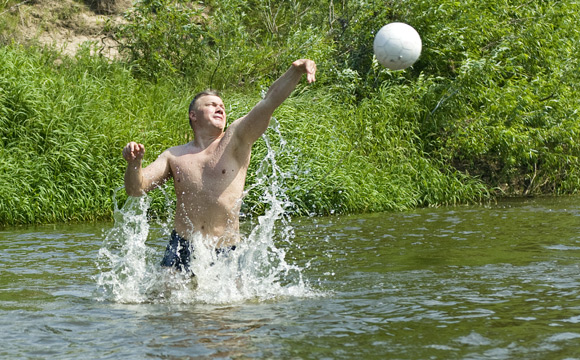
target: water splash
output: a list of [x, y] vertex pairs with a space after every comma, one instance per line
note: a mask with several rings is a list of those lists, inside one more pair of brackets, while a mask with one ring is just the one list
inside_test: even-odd
[[[226, 304], [247, 301], [262, 301], [284, 297], [309, 297], [318, 295], [303, 276], [304, 269], [288, 260], [286, 248], [291, 247], [293, 234], [287, 209], [292, 206], [285, 193], [283, 183], [286, 175], [282, 172], [276, 162], [276, 154], [268, 136], [263, 136], [268, 152], [257, 171], [255, 185], [264, 189], [261, 201], [268, 205], [264, 214], [258, 217], [256, 223], [252, 224], [248, 235], [242, 234], [243, 240], [234, 251], [218, 254], [207, 245], [206, 239], [200, 236], [190, 239], [194, 253], [191, 263], [191, 270], [197, 275], [192, 278], [186, 274], [162, 268], [160, 262], [171, 231], [171, 220], [153, 229], [146, 215], [151, 201], [149, 197], [129, 198], [120, 210], [115, 204], [115, 225], [106, 235], [103, 246], [99, 252], [97, 262], [100, 272], [96, 280], [101, 300], [128, 303], [157, 302]], [[279, 147], [286, 146], [274, 120], [272, 128], [281, 139]], [[171, 201], [165, 192], [167, 202]]]
[[103, 245], [98, 254], [97, 263], [100, 273], [97, 279], [97, 284], [102, 295], [101, 299], [105, 299], [122, 302], [137, 303], [147, 301], [149, 290], [156, 287], [156, 277], [149, 274], [157, 274], [158, 270], [152, 266], [150, 259], [155, 256], [153, 248], [146, 244], [150, 226], [147, 220], [147, 213], [150, 203], [150, 197], [133, 198], [131, 196], [120, 210], [115, 203], [114, 222], [113, 228], [107, 232]]

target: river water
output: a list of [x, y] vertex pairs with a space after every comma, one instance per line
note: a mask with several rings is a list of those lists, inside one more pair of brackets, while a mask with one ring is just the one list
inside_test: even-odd
[[168, 225], [118, 220], [114, 223], [40, 226], [12, 228], [0, 230], [0, 359], [182, 359], [186, 358], [367, 359], [580, 359], [580, 197], [561, 197], [511, 200], [488, 206], [443, 207], [398, 213], [285, 219], [264, 230], [264, 225], [246, 224], [247, 242], [225, 259], [199, 257], [197, 288], [191, 279], [168, 273], [158, 266], [167, 241]]

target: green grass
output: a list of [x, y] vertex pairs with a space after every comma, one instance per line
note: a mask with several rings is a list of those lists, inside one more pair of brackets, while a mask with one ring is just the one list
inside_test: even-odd
[[[179, 131], [179, 125], [166, 119], [184, 119], [185, 100], [180, 104], [163, 96], [175, 91], [170, 83], [167, 92], [161, 84], [155, 86], [135, 81], [129, 70], [119, 65], [112, 65], [101, 59], [83, 55], [76, 59], [58, 58], [56, 53], [17, 46], [0, 48], [0, 171], [3, 175], [0, 179], [0, 223], [24, 223], [88, 220], [108, 218], [112, 215], [112, 194], [114, 189], [122, 184], [124, 161], [120, 155], [122, 147], [130, 139], [148, 143], [150, 153], [158, 152], [172, 132]], [[163, 130], [159, 125], [160, 120], [169, 124]]]
[[[121, 156], [121, 149], [130, 139], [146, 144], [146, 164], [166, 148], [186, 141], [191, 135], [186, 116], [187, 105], [195, 89], [188, 89], [179, 83], [138, 81], [127, 67], [88, 55], [88, 51], [74, 59], [60, 58], [57, 53], [19, 46], [0, 47], [0, 171], [3, 175], [0, 179], [0, 223], [8, 224], [107, 219], [112, 216], [113, 191], [122, 185], [125, 162]], [[402, 121], [390, 112], [392, 104], [383, 100], [407, 96], [404, 92], [413, 90], [405, 86], [398, 94], [385, 93], [358, 106], [336, 104], [335, 94], [319, 89], [304, 88], [303, 93], [288, 100], [275, 114], [280, 132], [269, 130], [278, 163], [287, 174], [283, 180], [287, 192], [296, 206], [295, 211], [302, 214], [393, 210], [418, 206], [471, 201], [485, 197], [485, 189], [478, 183], [459, 175], [443, 163], [428, 159], [420, 150], [418, 118]], [[248, 184], [252, 190], [246, 200], [248, 207], [260, 213], [260, 190], [254, 173], [266, 151], [264, 142], [260, 139], [255, 148]], [[232, 120], [243, 114], [260, 98], [236, 92], [226, 92], [224, 96]], [[164, 195], [156, 194], [157, 206], [164, 207]]]
[[[230, 121], [244, 114], [259, 100], [260, 93], [297, 58], [310, 57], [318, 63], [317, 83], [310, 85], [300, 84], [294, 94], [278, 109], [267, 136], [280, 172], [278, 179], [267, 178], [272, 166], [262, 161], [269, 152], [263, 139], [255, 145], [248, 175], [244, 212], [259, 213], [265, 211], [261, 197], [270, 181], [279, 180], [296, 214], [323, 214], [403, 210], [418, 207], [481, 202], [496, 196], [577, 193], [580, 189], [580, 116], [580, 65], [578, 58], [580, 39], [576, 18], [580, 4], [575, 0], [534, 2], [512, 1], [442, 1], [435, 5], [430, 1], [331, 3], [327, 0], [295, 2], [271, 1], [273, 12], [264, 11], [266, 3], [260, 0], [206, 1], [207, 9], [191, 7], [183, 0], [140, 1], [138, 11], [129, 14], [130, 23], [109, 30], [126, 39], [125, 61], [113, 62], [91, 54], [89, 45], [74, 58], [67, 58], [52, 50], [18, 45], [6, 40], [6, 30], [15, 24], [10, 16], [0, 18], [0, 126], [0, 224], [37, 223], [110, 219], [114, 200], [124, 202], [124, 191], [114, 192], [122, 185], [125, 164], [120, 149], [131, 139], [146, 144], [145, 164], [155, 159], [164, 149], [191, 139], [186, 110], [192, 95], [210, 85], [222, 90]], [[423, 38], [423, 52], [417, 64], [404, 72], [393, 72], [380, 67], [372, 57], [373, 32], [391, 20], [413, 24]], [[169, 183], [166, 193], [153, 192], [152, 215], [164, 215], [173, 191]]]

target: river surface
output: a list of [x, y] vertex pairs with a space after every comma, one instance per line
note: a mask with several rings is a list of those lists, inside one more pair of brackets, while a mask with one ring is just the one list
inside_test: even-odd
[[[488, 206], [447, 207], [396, 213], [289, 219], [249, 241], [222, 265], [213, 258], [195, 265], [200, 284], [193, 286], [190, 278], [168, 280], [158, 266], [167, 241], [168, 226], [154, 224], [134, 226], [126, 222], [9, 228], [0, 230], [0, 359], [263, 359], [580, 359], [580, 197], [564, 197], [511, 200]], [[142, 238], [122, 232], [127, 229], [136, 229]]]

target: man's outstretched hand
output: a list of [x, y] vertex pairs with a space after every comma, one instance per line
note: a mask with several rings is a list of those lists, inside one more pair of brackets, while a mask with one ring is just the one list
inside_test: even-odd
[[299, 69], [305, 73], [306, 73], [308, 83], [311, 83], [315, 81], [316, 65], [314, 61], [307, 59], [301, 59], [293, 62], [292, 64], [295, 68]]

